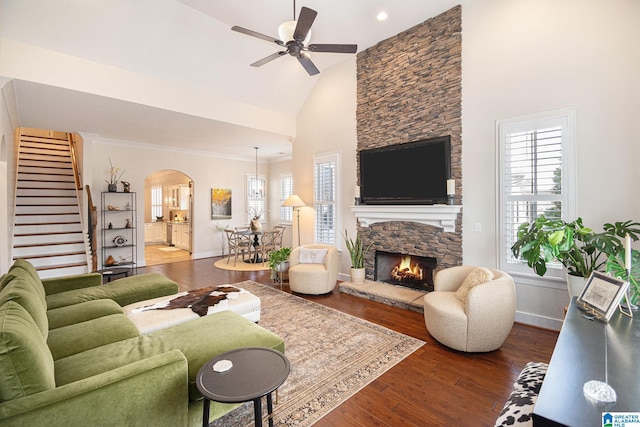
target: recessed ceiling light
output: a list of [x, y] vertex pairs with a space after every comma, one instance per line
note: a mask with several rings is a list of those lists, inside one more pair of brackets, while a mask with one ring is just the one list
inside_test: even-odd
[[388, 17], [387, 13], [383, 11], [377, 15], [377, 20], [382, 21], [386, 20]]

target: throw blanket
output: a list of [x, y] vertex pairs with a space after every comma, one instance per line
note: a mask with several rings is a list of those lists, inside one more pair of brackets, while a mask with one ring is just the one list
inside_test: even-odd
[[244, 289], [238, 288], [228, 285], [220, 285], [220, 286], [204, 288], [181, 293], [176, 297], [167, 301], [160, 302], [149, 306], [146, 306], [133, 310], [132, 313], [155, 309], [160, 310], [183, 308], [189, 308], [195, 313], [202, 317], [207, 315], [209, 307], [214, 306], [223, 300], [236, 298], [241, 293], [248, 293]]

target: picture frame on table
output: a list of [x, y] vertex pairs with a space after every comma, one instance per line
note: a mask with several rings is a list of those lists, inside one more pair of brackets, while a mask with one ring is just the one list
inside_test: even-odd
[[589, 313], [594, 315], [599, 319], [605, 321], [609, 321], [619, 306], [619, 302], [625, 293], [628, 286], [628, 282], [619, 279], [600, 272], [594, 271], [589, 277], [582, 291], [577, 300], [578, 305]]

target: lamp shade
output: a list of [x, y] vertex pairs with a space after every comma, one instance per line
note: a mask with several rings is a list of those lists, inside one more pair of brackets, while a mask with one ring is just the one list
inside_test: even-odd
[[[278, 28], [278, 33], [280, 40], [284, 42], [285, 44], [290, 41], [294, 40], [293, 34], [297, 25], [297, 21], [286, 21], [281, 24]], [[309, 43], [311, 36], [311, 30], [309, 30], [303, 42], [305, 46]]]
[[295, 207], [293, 208], [306, 206], [306, 205], [299, 196], [298, 196], [294, 194], [290, 196], [283, 202], [282, 206], [285, 207]]

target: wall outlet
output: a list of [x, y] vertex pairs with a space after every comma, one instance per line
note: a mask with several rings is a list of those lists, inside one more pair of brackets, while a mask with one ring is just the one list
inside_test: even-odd
[[474, 231], [476, 232], [480, 232], [482, 231], [482, 227], [481, 223], [475, 223], [474, 226]]

